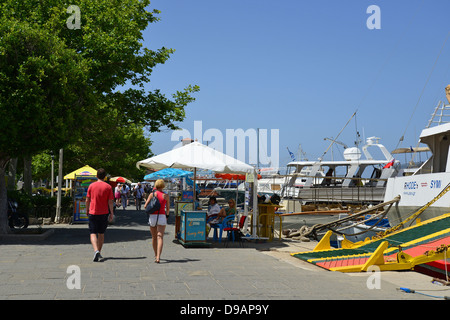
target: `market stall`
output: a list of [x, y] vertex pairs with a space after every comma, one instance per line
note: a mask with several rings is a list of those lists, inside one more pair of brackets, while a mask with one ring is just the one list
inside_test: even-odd
[[[86, 165], [74, 171], [73, 171], [68, 174], [64, 176], [64, 180], [66, 180], [66, 187], [67, 185], [71, 193], [71, 196], [73, 196], [73, 189], [74, 183], [73, 185], [76, 176], [96, 176], [97, 172], [97, 170], [93, 168], [88, 165]], [[68, 184], [67, 182], [68, 180], [69, 182]]]
[[[169, 168], [186, 169], [190, 168], [194, 170], [194, 186], [196, 179], [196, 169], [203, 169], [221, 173], [228, 173], [247, 174], [247, 181], [253, 183], [253, 199], [256, 199], [256, 187], [257, 181], [255, 168], [245, 163], [209, 147], [198, 142], [193, 142], [159, 155], [143, 160], [137, 162], [136, 165], [139, 168], [143, 167], [158, 170]], [[253, 201], [253, 214], [255, 218], [257, 217], [257, 201]], [[252, 236], [256, 236], [256, 224], [252, 228]], [[194, 187], [194, 200], [196, 197]], [[259, 221], [256, 218], [251, 221]], [[205, 224], [206, 222], [206, 215], [205, 217]]]
[[97, 181], [97, 177], [92, 175], [75, 175], [73, 181], [74, 181], [73, 192], [74, 201], [73, 212], [73, 223], [83, 223], [89, 221], [87, 214], [86, 207], [86, 201], [87, 191], [90, 184]]
[[75, 177], [76, 175], [81, 176], [85, 175], [86, 176], [96, 176], [97, 172], [97, 170], [93, 168], [88, 165], [86, 165], [64, 176], [64, 179], [67, 180], [75, 180]]

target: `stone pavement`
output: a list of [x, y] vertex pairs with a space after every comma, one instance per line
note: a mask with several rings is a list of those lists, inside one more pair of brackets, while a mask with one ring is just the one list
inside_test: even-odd
[[[414, 272], [382, 272], [379, 288], [369, 289], [367, 284], [370, 274], [346, 274], [327, 271], [290, 256], [291, 252], [305, 251], [314, 247], [315, 243], [300, 243], [293, 241], [277, 241], [262, 243], [247, 243], [244, 248], [232, 243], [226, 248], [223, 243], [215, 243], [209, 248], [186, 248], [174, 241], [174, 223], [170, 218], [164, 239], [164, 247], [160, 264], [155, 264], [150, 235], [144, 212], [117, 209], [116, 222], [107, 229], [105, 236], [106, 240], [102, 252], [103, 262], [92, 262], [93, 253], [86, 224], [43, 226], [55, 232], [44, 240], [12, 240], [8, 238], [0, 240], [0, 299], [88, 300], [97, 299], [106, 300], [110, 299], [187, 300], [286, 300], [310, 299], [319, 300], [432, 299], [422, 295], [400, 292], [395, 288], [402, 287], [440, 290], [444, 289], [431, 283], [431, 278]], [[433, 293], [442, 296], [445, 292]]]

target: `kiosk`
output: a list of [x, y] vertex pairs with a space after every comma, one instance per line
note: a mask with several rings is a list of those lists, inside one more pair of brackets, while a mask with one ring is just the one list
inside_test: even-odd
[[81, 223], [89, 221], [86, 211], [86, 198], [87, 192], [89, 185], [97, 180], [97, 176], [87, 175], [75, 175], [73, 191], [74, 191], [73, 223]]
[[182, 210], [189, 211], [193, 211], [194, 209], [194, 203], [191, 201], [175, 201], [175, 235], [176, 239], [180, 239], [181, 218], [181, 212]]
[[192, 211], [182, 210], [180, 218], [181, 222], [180, 233], [180, 238], [179, 240], [183, 246], [208, 246], [211, 244], [207, 242], [206, 225], [206, 219], [207, 211]]

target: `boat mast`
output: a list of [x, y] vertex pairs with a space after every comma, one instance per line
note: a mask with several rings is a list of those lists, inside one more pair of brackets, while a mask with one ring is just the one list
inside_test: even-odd
[[345, 125], [334, 139], [330, 144], [328, 147], [319, 159], [318, 159], [320, 163], [323, 159], [323, 158], [325, 155], [336, 141], [337, 139], [343, 131], [347, 126], [354, 116], [356, 115], [357, 111], [357, 109], [352, 115]]

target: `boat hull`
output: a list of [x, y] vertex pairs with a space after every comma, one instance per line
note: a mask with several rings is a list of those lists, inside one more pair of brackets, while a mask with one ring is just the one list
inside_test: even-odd
[[[436, 173], [392, 178], [388, 179], [384, 201], [389, 201], [399, 195], [401, 198], [397, 205], [392, 206], [388, 214], [388, 218], [391, 225], [394, 226], [402, 222], [436, 197], [443, 191], [450, 181], [450, 173], [446, 172]], [[450, 192], [447, 192], [423, 212], [419, 217], [422, 221], [430, 219], [450, 212]]]
[[[365, 240], [368, 238], [370, 239], [378, 234], [378, 233], [383, 232], [387, 229], [386, 228], [382, 228], [370, 226], [362, 224], [341, 231], [345, 234], [345, 238], [350, 241], [354, 243]], [[340, 246], [342, 239], [343, 241], [343, 236], [339, 235], [337, 238], [338, 243], [338, 247], [342, 247]]]

